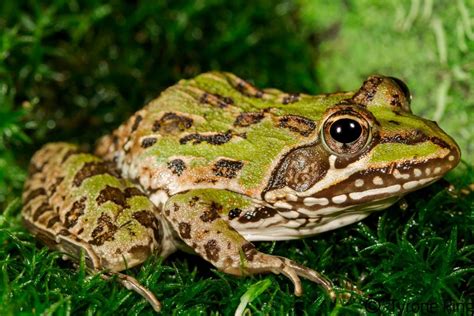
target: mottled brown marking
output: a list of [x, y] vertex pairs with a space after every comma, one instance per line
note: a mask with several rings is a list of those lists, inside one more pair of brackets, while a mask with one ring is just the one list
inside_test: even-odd
[[55, 215], [49, 219], [46, 226], [48, 227], [46, 228], [50, 228], [54, 226], [54, 224], [55, 224], [60, 221], [60, 219], [58, 215]]
[[220, 248], [218, 245], [217, 241], [213, 239], [210, 239], [204, 246], [204, 248], [206, 252], [206, 257], [210, 260], [216, 262], [219, 260], [219, 256]]
[[56, 191], [57, 187], [61, 184], [64, 179], [64, 177], [57, 177], [55, 182], [48, 188], [49, 193], [50, 191], [50, 196], [52, 196]]
[[230, 105], [234, 104], [234, 102], [232, 98], [223, 96], [218, 94], [205, 93], [201, 96], [200, 101], [201, 103], [205, 103], [220, 108], [225, 108], [229, 106]]
[[112, 187], [108, 185], [103, 189], [102, 189], [96, 199], [96, 202], [100, 205], [101, 205], [109, 201], [110, 201], [122, 207], [123, 208], [129, 207], [126, 202], [126, 198], [123, 193], [119, 188]]
[[37, 197], [42, 195], [46, 195], [47, 193], [45, 189], [43, 188], [37, 188], [37, 189], [30, 191], [26, 197], [24, 198], [23, 203], [25, 205], [29, 203], [29, 202]]
[[35, 174], [41, 172], [46, 164], [46, 163], [42, 165], [39, 166], [37, 165], [33, 162], [32, 161], [29, 165], [28, 170], [28, 176], [31, 177]]
[[217, 133], [208, 135], [204, 135], [196, 133], [187, 135], [180, 139], [180, 144], [186, 144], [190, 142], [194, 145], [199, 144], [203, 142], [206, 142], [213, 145], [221, 145], [230, 141], [232, 137], [232, 133], [229, 131], [225, 132], [227, 133]]
[[135, 118], [135, 120], [132, 126], [131, 131], [132, 132], [134, 132], [138, 127], [143, 118], [141, 115], [137, 115]]
[[33, 217], [33, 221], [38, 221], [39, 217], [45, 213], [52, 210], [51, 206], [46, 202], [43, 202], [38, 208], [34, 210]]
[[82, 197], [78, 200], [74, 202], [71, 208], [65, 215], [65, 220], [64, 224], [66, 228], [70, 228], [76, 225], [80, 217], [84, 214], [84, 210], [86, 207], [86, 198], [87, 200], [86, 196]]
[[396, 94], [394, 94], [393, 93], [392, 98], [390, 102], [391, 105], [397, 107], [402, 108], [401, 100], [400, 99], [400, 95]]
[[224, 159], [221, 159], [215, 163], [212, 170], [216, 176], [223, 177], [231, 179], [235, 177], [236, 177], [238, 171], [242, 169], [243, 165], [243, 162]]
[[74, 186], [79, 187], [85, 179], [92, 177], [96, 175], [104, 174], [108, 174], [113, 176], [119, 178], [121, 177], [115, 168], [113, 163], [100, 161], [101, 162], [94, 161], [85, 163], [82, 167], [76, 174], [73, 181]]
[[177, 113], [168, 112], [163, 115], [160, 119], [155, 121], [152, 127], [153, 132], [159, 132], [163, 134], [175, 134], [184, 131], [192, 126], [193, 122], [193, 119], [185, 116], [176, 114]]
[[124, 192], [125, 197], [128, 198], [132, 197], [133, 196], [147, 196], [144, 193], [137, 188], [135, 187], [127, 187]]
[[107, 241], [113, 240], [113, 238], [118, 228], [112, 221], [112, 218], [108, 215], [103, 212], [97, 221], [97, 225], [91, 234], [92, 238], [89, 243], [96, 246], [101, 246]]
[[152, 146], [157, 142], [157, 138], [155, 137], [147, 137], [142, 140], [141, 145], [142, 148], [147, 148]]
[[382, 77], [372, 76], [367, 79], [363, 84], [361, 88], [356, 92], [352, 98], [352, 101], [357, 104], [365, 106], [371, 101], [372, 101], [377, 91], [378, 86], [382, 83], [383, 79]]
[[231, 220], [235, 218], [239, 217], [242, 211], [240, 208], [234, 208], [230, 210], [228, 214], [229, 219]]
[[264, 93], [248, 82], [242, 79], [239, 79], [239, 80], [235, 86], [236, 90], [237, 90], [242, 94], [248, 97], [261, 98], [263, 97]]
[[255, 246], [251, 243], [245, 243], [241, 248], [244, 255], [248, 261], [253, 261], [254, 257], [258, 252], [255, 248]]
[[184, 239], [190, 239], [191, 237], [191, 228], [190, 224], [189, 224], [185, 222], [180, 222], [178, 226], [180, 236]]
[[246, 112], [239, 114], [239, 115], [234, 122], [233, 125], [239, 127], [247, 127], [260, 122], [264, 117], [264, 113], [258, 112]]
[[154, 238], [158, 243], [160, 243], [163, 237], [160, 224], [154, 214], [150, 211], [146, 210], [136, 212], [131, 216], [136, 220], [143, 226], [147, 228], [149, 228], [153, 230]]
[[68, 159], [68, 158], [72, 156], [80, 153], [81, 152], [77, 149], [69, 149], [64, 155], [61, 161], [61, 163], [65, 163]]
[[294, 103], [299, 101], [300, 94], [298, 93], [291, 93], [293, 94], [288, 94], [288, 95], [283, 97], [282, 102], [282, 104], [289, 104]]
[[199, 197], [195, 196], [194, 197], [193, 196], [189, 202], [189, 206], [191, 207], [194, 207], [199, 200]]
[[283, 117], [279, 119], [279, 127], [289, 129], [290, 131], [298, 133], [303, 136], [308, 136], [315, 130], [316, 126], [315, 122], [307, 118], [300, 116], [292, 115], [288, 115]]
[[222, 206], [214, 202], [212, 202], [209, 209], [203, 212], [203, 213], [200, 217], [200, 219], [204, 222], [211, 222], [219, 218], [219, 211], [223, 210], [222, 209]]
[[184, 161], [181, 159], [176, 159], [169, 161], [167, 165], [168, 167], [172, 172], [172, 173], [178, 175], [176, 176], [181, 176], [185, 169], [186, 169], [186, 165]]

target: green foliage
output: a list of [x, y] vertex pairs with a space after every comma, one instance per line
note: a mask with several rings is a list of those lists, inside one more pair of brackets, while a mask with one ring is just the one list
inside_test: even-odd
[[[261, 87], [271, 86], [290, 91], [317, 92], [356, 88], [368, 73], [385, 73], [406, 79], [415, 94], [414, 111], [438, 120], [462, 146], [465, 162], [448, 176], [457, 190], [451, 191], [440, 183], [407, 196], [407, 210], [395, 206], [356, 225], [298, 241], [258, 244], [264, 252], [286, 256], [324, 273], [344, 290], [344, 280], [357, 287], [351, 298], [331, 302], [318, 287], [304, 280], [304, 297], [294, 297], [291, 283], [282, 276], [268, 275], [238, 278], [215, 271], [210, 265], [189, 255], [175, 254], [162, 263], [156, 258], [150, 258], [142, 267], [128, 271], [154, 292], [164, 305], [164, 314], [232, 314], [240, 304], [242, 296], [252, 295], [246, 307], [253, 314], [359, 314], [377, 308], [386, 313], [412, 309], [419, 304], [435, 302], [441, 314], [448, 302], [471, 303], [474, 290], [473, 264], [474, 195], [459, 190], [474, 182], [473, 155], [473, 101], [472, 97], [474, 50], [473, 1], [311, 1], [307, 0], [289, 1], [142, 1], [137, 4], [115, 0], [110, 2], [53, 0], [41, 3], [37, 1], [0, 1], [0, 227], [0, 315], [27, 314], [112, 314], [116, 313], [151, 314], [152, 310], [141, 298], [114, 282], [103, 281], [99, 276], [88, 276], [83, 268], [76, 269], [58, 253], [41, 248], [22, 226], [19, 214], [21, 189], [32, 153], [47, 141], [63, 140], [91, 145], [101, 135], [108, 132], [163, 89], [180, 79], [213, 69], [227, 70], [252, 80]], [[399, 304], [395, 310], [392, 302]]]

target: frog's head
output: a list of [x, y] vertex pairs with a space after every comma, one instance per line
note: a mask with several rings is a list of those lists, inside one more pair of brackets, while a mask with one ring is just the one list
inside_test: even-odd
[[318, 139], [312, 144], [299, 147], [288, 153], [274, 171], [264, 197], [275, 205], [289, 206], [301, 214], [311, 217], [316, 214], [335, 213], [339, 214], [354, 211], [365, 214], [369, 211], [387, 207], [403, 195], [427, 185], [439, 179], [447, 172], [456, 166], [460, 159], [460, 149], [453, 139], [443, 132], [435, 122], [414, 115], [410, 108], [411, 95], [407, 87], [401, 80], [391, 77], [371, 76], [364, 82], [363, 86], [350, 97], [328, 107], [318, 122]]

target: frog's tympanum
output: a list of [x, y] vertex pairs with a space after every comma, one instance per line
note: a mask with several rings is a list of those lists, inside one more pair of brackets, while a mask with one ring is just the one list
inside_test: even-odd
[[188, 248], [225, 273], [241, 275], [269, 272], [285, 274], [294, 284], [296, 296], [303, 294], [299, 276], [319, 284], [333, 297], [332, 283], [317, 272], [286, 258], [261, 253], [251, 241], [293, 239], [317, 234], [359, 221], [374, 211], [389, 207], [402, 196], [436, 181], [460, 162], [460, 151], [456, 143], [433, 122], [414, 115], [410, 109], [411, 96], [407, 86], [399, 79], [381, 76], [370, 76], [357, 91], [313, 96], [270, 89], [259, 89], [232, 74], [215, 72], [200, 75], [193, 79], [180, 81], [136, 113], [111, 134], [100, 139], [93, 154], [81, 152], [77, 146], [66, 143], [48, 143], [33, 156], [24, 190], [22, 215], [27, 228], [48, 246], [60, 250], [76, 260], [84, 253], [87, 266], [91, 271], [105, 271], [104, 276], [117, 275], [120, 282], [140, 293], [158, 310], [159, 303], [152, 293], [131, 277], [118, 272], [139, 264], [152, 255], [166, 257], [177, 249]]

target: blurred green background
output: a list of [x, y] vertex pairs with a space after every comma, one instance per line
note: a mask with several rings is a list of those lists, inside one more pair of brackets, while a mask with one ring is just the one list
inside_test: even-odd
[[[414, 97], [412, 107], [415, 113], [438, 122], [461, 145], [465, 166], [458, 171], [458, 183], [472, 183], [472, 166], [474, 156], [474, 0], [406, 0], [374, 1], [364, 0], [316, 1], [306, 0], [284, 1], [259, 0], [157, 1], [81, 1], [49, 0], [41, 4], [37, 1], [0, 1], [0, 211], [0, 244], [6, 245], [0, 252], [0, 265], [3, 275], [5, 309], [9, 314], [25, 307], [33, 299], [38, 312], [61, 311], [87, 310], [87, 303], [72, 304], [70, 298], [53, 299], [33, 296], [11, 299], [12, 289], [28, 282], [21, 269], [6, 272], [10, 259], [27, 268], [31, 263], [21, 257], [35, 258], [34, 244], [21, 226], [18, 215], [21, 206], [19, 199], [28, 161], [34, 151], [47, 142], [60, 140], [92, 145], [98, 137], [110, 131], [162, 90], [179, 80], [210, 70], [223, 70], [233, 72], [261, 87], [273, 87], [292, 92], [318, 93], [357, 89], [368, 75], [376, 73], [398, 77], [406, 81]], [[472, 242], [472, 212], [465, 227], [464, 243]], [[230, 313], [237, 305], [239, 296], [228, 304]], [[30, 256], [21, 253], [25, 242], [29, 245]], [[317, 301], [312, 306], [329, 308], [330, 304]], [[295, 303], [291, 300], [282, 311], [293, 308]], [[465, 211], [472, 207], [472, 200], [465, 204]], [[448, 233], [439, 238], [455, 238]], [[18, 284], [9, 282], [10, 278], [17, 280]]]

